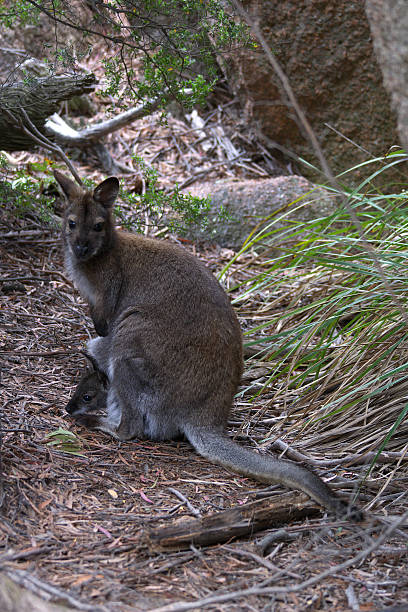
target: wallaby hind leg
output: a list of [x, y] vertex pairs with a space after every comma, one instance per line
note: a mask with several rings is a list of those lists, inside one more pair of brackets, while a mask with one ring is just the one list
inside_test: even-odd
[[147, 373], [144, 359], [137, 357], [128, 357], [116, 361], [112, 361], [109, 368], [109, 373], [111, 377], [111, 382], [108, 393], [107, 406], [107, 418], [103, 426], [112, 429], [112, 434], [122, 440], [128, 440], [134, 438], [144, 439], [147, 435], [146, 428], [146, 416], [154, 404], [154, 394], [149, 382], [149, 377]]

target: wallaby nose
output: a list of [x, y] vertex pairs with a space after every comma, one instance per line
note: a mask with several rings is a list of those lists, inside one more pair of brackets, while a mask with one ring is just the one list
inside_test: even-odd
[[72, 398], [68, 403], [65, 408], [68, 413], [71, 414], [75, 411], [77, 407], [76, 402]]
[[75, 247], [74, 246], [76, 256], [82, 258], [86, 256], [89, 252], [89, 245], [88, 243], [85, 243], [81, 244], [76, 244]]

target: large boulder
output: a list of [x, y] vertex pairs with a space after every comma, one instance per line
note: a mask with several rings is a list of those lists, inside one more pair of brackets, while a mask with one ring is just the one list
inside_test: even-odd
[[[399, 144], [396, 116], [391, 108], [390, 98], [382, 83], [382, 75], [375, 56], [368, 21], [361, 0], [284, 0], [248, 0], [244, 6], [254, 21], [258, 23], [271, 49], [288, 77], [297, 99], [309, 119], [332, 169], [337, 173], [374, 156], [385, 154], [390, 147]], [[294, 111], [285, 104], [280, 83], [260, 46], [255, 49], [247, 49], [233, 55], [229, 61], [229, 79], [247, 111], [248, 116], [257, 122], [261, 131], [265, 136], [310, 161], [317, 161], [302, 128], [297, 122]], [[316, 180], [321, 180], [304, 166], [298, 166], [299, 171]], [[353, 182], [367, 175], [367, 167], [355, 173]], [[391, 180], [391, 175], [378, 177], [383, 183]], [[388, 0], [382, 9], [385, 15], [386, 6], [396, 4]], [[407, 16], [406, 0], [398, 0], [404, 6]]]
[[[338, 203], [335, 197], [323, 188], [315, 186], [303, 177], [292, 175], [259, 180], [221, 180], [214, 183], [198, 184], [185, 190], [195, 196], [204, 197], [210, 196], [211, 202], [208, 225], [205, 229], [189, 228], [187, 236], [194, 240], [203, 240], [215, 243], [223, 247], [239, 250], [251, 232], [255, 228], [267, 217], [275, 215], [276, 220], [286, 212], [286, 216], [276, 222], [275, 228], [285, 227], [288, 219], [299, 221], [306, 221], [326, 215], [334, 211]], [[219, 213], [222, 206], [228, 214], [228, 219], [220, 218]]]
[[398, 117], [398, 127], [400, 138], [404, 147], [408, 152], [408, 25], [408, 7], [407, 0], [366, 0], [366, 10], [373, 38], [374, 46], [383, 75], [386, 88], [391, 93], [392, 103]]

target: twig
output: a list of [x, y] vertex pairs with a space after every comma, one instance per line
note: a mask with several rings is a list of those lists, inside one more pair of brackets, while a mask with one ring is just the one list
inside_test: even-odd
[[20, 282], [24, 281], [27, 282], [48, 282], [47, 278], [36, 277], [32, 276], [17, 276], [13, 277], [0, 277], [0, 283], [15, 282], [19, 281]]
[[245, 154], [241, 153], [234, 158], [230, 160], [224, 160], [213, 164], [208, 168], [204, 170], [197, 172], [193, 174], [179, 185], [180, 190], [188, 186], [209, 173], [219, 166], [227, 165], [230, 166], [241, 157]]
[[[2, 564], [6, 562], [29, 558], [46, 553], [50, 551], [50, 546], [45, 546], [43, 547], [34, 547], [27, 550], [23, 550], [19, 552], [9, 552], [4, 554], [0, 556], [0, 563]], [[0, 570], [5, 566], [0, 565]]]
[[[314, 459], [292, 448], [281, 439], [277, 439], [269, 446], [264, 448], [281, 451], [286, 454], [288, 458], [298, 462], [302, 462], [319, 467], [334, 467], [341, 463], [342, 466], [359, 465], [364, 465], [369, 463], [376, 457], [377, 451], [368, 452], [364, 454], [358, 453], [335, 459]], [[396, 452], [383, 452], [377, 457], [377, 462], [381, 464], [392, 463], [396, 460], [408, 459], [408, 455], [406, 451]]]
[[65, 356], [78, 353], [78, 350], [55, 351], [37, 352], [31, 352], [8, 350], [0, 350], [0, 354], [7, 355], [7, 354], [26, 357], [48, 357], [61, 356]]
[[359, 611], [360, 609], [356, 595], [353, 587], [350, 583], [345, 592], [347, 597], [348, 603], [350, 608], [354, 611], [354, 610]]
[[[3, 435], [4, 434], [11, 433], [24, 433], [32, 435], [36, 434], [35, 433], [33, 430], [31, 430], [20, 428], [10, 429], [9, 428], [2, 430]], [[0, 556], [0, 561], [2, 560]]]
[[232, 553], [240, 555], [251, 559], [255, 561], [269, 570], [274, 572], [274, 579], [281, 575], [285, 574], [290, 576], [296, 579], [300, 579], [302, 577], [298, 574], [285, 569], [281, 569], [272, 563], [267, 559], [265, 559], [257, 554], [243, 549], [225, 545], [222, 548]]
[[199, 518], [202, 516], [200, 512], [195, 508], [192, 505], [186, 497], [180, 492], [176, 489], [172, 488], [168, 488], [168, 490], [172, 493], [185, 504], [193, 515]]
[[32, 140], [44, 148], [52, 151], [61, 157], [71, 172], [78, 184], [82, 186], [83, 184], [81, 179], [75, 168], [63, 151], [57, 144], [53, 143], [47, 138], [39, 132], [28, 116], [25, 110], [21, 106], [19, 110], [22, 114], [28, 126], [26, 126], [21, 118], [16, 118], [16, 116], [7, 109], [3, 109], [4, 111], [9, 117], [14, 122], [21, 127], [22, 131], [32, 138]]
[[195, 552], [191, 552], [183, 555], [184, 556], [179, 557], [172, 561], [169, 561], [160, 567], [155, 569], [148, 573], [150, 576], [165, 572], [170, 569], [188, 561], [197, 556]]
[[54, 232], [53, 228], [46, 228], [39, 230], [32, 230], [10, 231], [0, 235], [0, 239], [15, 238], [23, 237], [28, 236], [36, 236]]
[[191, 167], [188, 161], [188, 160], [181, 150], [176, 138], [173, 132], [171, 130], [171, 135], [173, 143], [177, 150], [186, 168], [189, 172], [191, 171]]
[[[3, 433], [3, 415], [4, 405], [0, 410], [0, 508], [2, 508], [5, 497], [4, 485], [3, 480], [3, 470], [2, 455]], [[0, 368], [0, 385], [1, 383], [1, 370]]]
[[28, 572], [21, 570], [13, 570], [2, 568], [1, 571], [5, 573], [12, 581], [24, 587], [48, 601], [57, 601], [60, 603], [66, 603], [77, 609], [92, 612], [107, 612], [107, 608], [88, 604], [82, 602], [66, 592], [37, 578]]
[[284, 542], [290, 542], [299, 538], [301, 531], [290, 533], [285, 529], [281, 528], [273, 531], [274, 532], [268, 534], [260, 540], [256, 542], [256, 547], [263, 555], [274, 544], [280, 544]]

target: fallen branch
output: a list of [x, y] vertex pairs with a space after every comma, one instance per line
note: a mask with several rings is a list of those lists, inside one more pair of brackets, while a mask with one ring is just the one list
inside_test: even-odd
[[64, 145], [74, 147], [86, 147], [99, 141], [105, 136], [122, 128], [156, 110], [162, 100], [157, 99], [126, 111], [108, 120], [97, 123], [81, 130], [76, 130], [70, 126], [56, 113], [49, 117], [45, 123], [45, 127], [50, 136]]
[[113, 159], [106, 146], [101, 141], [102, 138], [124, 127], [145, 116], [154, 112], [162, 102], [161, 97], [121, 113], [110, 119], [95, 124], [81, 130], [76, 130], [69, 125], [56, 113], [49, 117], [45, 124], [45, 128], [50, 137], [61, 144], [68, 147], [90, 148], [95, 153], [104, 172], [108, 174], [116, 174], [122, 171], [126, 173], [135, 173], [135, 170]]
[[292, 448], [282, 440], [276, 438], [270, 446], [264, 447], [275, 451], [283, 452], [287, 458], [298, 462], [305, 463], [318, 467], [335, 467], [339, 465], [346, 467], [353, 465], [369, 465], [375, 457], [377, 463], [382, 464], [392, 463], [398, 460], [408, 460], [408, 454], [402, 451], [400, 452], [382, 451], [380, 455], [375, 451], [371, 451], [364, 453], [358, 453], [332, 459], [315, 459]]
[[31, 121], [41, 133], [44, 129], [44, 125], [47, 118], [58, 109], [60, 102], [94, 90], [96, 79], [93, 74], [80, 75], [58, 76], [40, 78], [27, 84], [21, 82], [8, 86], [3, 86], [0, 90], [0, 150], [12, 151], [31, 150], [35, 144], [32, 138], [23, 131], [18, 123], [10, 122], [10, 116], [3, 111], [10, 111], [14, 116], [21, 117], [20, 110], [24, 109]]
[[169, 491], [175, 495], [178, 499], [184, 503], [193, 515], [197, 517], [201, 517], [201, 513], [197, 510], [181, 492], [176, 489], [172, 488], [169, 487]]
[[252, 534], [262, 529], [273, 527], [279, 524], [285, 524], [289, 521], [299, 520], [307, 516], [312, 516], [319, 514], [320, 510], [308, 496], [295, 492], [291, 492], [280, 495], [258, 500], [200, 519], [185, 521], [150, 533], [150, 541], [153, 548], [161, 550], [180, 550], [189, 548], [190, 544], [207, 546], [226, 542], [236, 538]]

